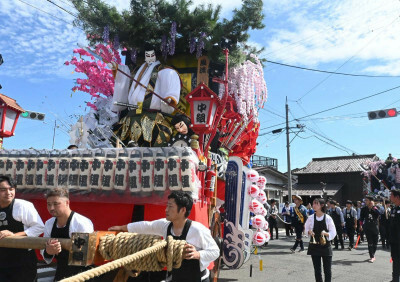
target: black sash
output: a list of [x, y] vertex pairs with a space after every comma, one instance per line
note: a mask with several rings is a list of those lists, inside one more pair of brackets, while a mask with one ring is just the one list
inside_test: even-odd
[[[189, 281], [194, 282], [200, 282], [202, 276], [206, 275], [206, 270], [200, 271], [200, 261], [195, 259], [189, 260], [184, 259], [181, 266], [179, 269], [172, 269], [172, 282], [185, 282]], [[191, 220], [187, 219], [181, 234], [180, 236], [176, 236], [172, 235], [171, 231], [172, 225], [173, 227], [172, 221], [169, 225], [167, 231], [167, 236], [171, 235], [176, 240], [186, 240], [186, 237], [192, 222]]]

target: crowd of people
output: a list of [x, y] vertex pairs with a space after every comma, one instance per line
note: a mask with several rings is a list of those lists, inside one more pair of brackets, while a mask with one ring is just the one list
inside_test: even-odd
[[[7, 176], [0, 176], [0, 240], [6, 237], [15, 236], [22, 236], [37, 237], [42, 234], [48, 238], [45, 248], [40, 251], [45, 262], [50, 263], [55, 257], [57, 261], [57, 267], [55, 275], [55, 281], [72, 276], [86, 270], [91, 267], [68, 266], [69, 250], [62, 250], [61, 243], [55, 238], [70, 238], [73, 232], [93, 233], [94, 225], [90, 219], [70, 209], [69, 190], [62, 188], [56, 188], [48, 191], [46, 198], [48, 211], [52, 217], [44, 223], [33, 204], [27, 201], [15, 198], [16, 182]], [[131, 278], [127, 281], [161, 281], [161, 280], [182, 282], [186, 281], [205, 282], [209, 281], [208, 265], [219, 257], [220, 249], [212, 237], [209, 229], [200, 223], [188, 219], [193, 205], [193, 200], [190, 194], [182, 191], [173, 191], [168, 197], [168, 201], [165, 218], [150, 222], [145, 221], [132, 223], [122, 226], [111, 226], [109, 230], [159, 235], [165, 238], [170, 234], [175, 239], [186, 240], [187, 244], [184, 246], [182, 266], [169, 273], [165, 271], [159, 272], [142, 272], [139, 277]], [[37, 256], [33, 250], [6, 248], [0, 248], [0, 281], [25, 282], [36, 281], [37, 273]], [[104, 274], [89, 281], [113, 281], [116, 272]]]
[[348, 248], [349, 252], [358, 244], [364, 243], [365, 237], [368, 245], [369, 262], [373, 263], [376, 259], [375, 255], [379, 240], [383, 249], [390, 249], [393, 263], [392, 281], [399, 282], [400, 278], [400, 189], [391, 189], [390, 199], [368, 195], [361, 201], [354, 202], [348, 199], [344, 207], [340, 207], [339, 203], [332, 199], [326, 201], [321, 198], [317, 198], [311, 203], [304, 207], [301, 196], [296, 195], [292, 196], [293, 204], [285, 202], [280, 215], [276, 206], [276, 200], [270, 200], [268, 218], [272, 240], [274, 227], [278, 239], [278, 229], [276, 219], [280, 219], [285, 224], [285, 230], [287, 238], [295, 233], [295, 243], [290, 250], [293, 254], [299, 246], [299, 253], [304, 251], [303, 237], [310, 237], [307, 254], [311, 255], [314, 268], [316, 281], [322, 281], [321, 260], [323, 264], [325, 281], [331, 281], [332, 277], [331, 269], [333, 252], [332, 250], [345, 249], [344, 241], [348, 240]]

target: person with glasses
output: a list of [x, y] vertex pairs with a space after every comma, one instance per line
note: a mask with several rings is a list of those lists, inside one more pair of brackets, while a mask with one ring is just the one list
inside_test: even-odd
[[[15, 194], [17, 186], [15, 181], [7, 176], [0, 176], [0, 240], [6, 237], [15, 236], [20, 236], [37, 237], [43, 233], [44, 225], [37, 211], [32, 203], [24, 200], [15, 198]], [[0, 248], [0, 281], [27, 282], [36, 281], [37, 271], [37, 258], [34, 250], [7, 248]]]

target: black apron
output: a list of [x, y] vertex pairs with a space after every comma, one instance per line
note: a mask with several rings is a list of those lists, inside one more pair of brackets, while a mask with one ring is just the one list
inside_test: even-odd
[[322, 230], [323, 231], [329, 231], [327, 230], [326, 219], [326, 215], [324, 215], [323, 220], [319, 221], [317, 221], [316, 216], [316, 214], [314, 214], [314, 225], [313, 229], [315, 240], [317, 244], [311, 244], [312, 238], [311, 236], [310, 241], [310, 242], [307, 253], [308, 255], [317, 256], [331, 256], [333, 255], [331, 246], [330, 241], [329, 242], [326, 238], [326, 244], [324, 245], [320, 245], [320, 239]]
[[379, 234], [378, 223], [379, 212], [373, 208], [371, 209], [367, 209], [369, 208], [365, 207], [366, 211], [365, 221], [363, 227], [364, 231], [370, 231], [374, 234]]
[[352, 209], [350, 209], [349, 213], [348, 211], [346, 207], [345, 212], [345, 225], [348, 233], [349, 232], [350, 232], [354, 230], [354, 217], [352, 215]]
[[342, 226], [341, 225], [341, 220], [340, 215], [337, 211], [337, 210], [336, 206], [334, 210], [331, 210], [331, 214], [330, 214], [332, 218], [338, 235], [341, 235], [343, 230]]
[[[172, 282], [201, 282], [201, 277], [205, 275], [207, 270], [200, 272], [200, 264], [199, 260], [194, 259], [188, 260], [184, 259], [180, 268], [172, 270]], [[171, 229], [173, 225], [172, 222], [169, 225], [167, 231], [167, 236], [171, 235], [176, 240], [186, 240], [186, 237], [192, 222], [191, 220], [187, 219], [182, 232], [181, 236], [173, 236], [171, 233]]]
[[[57, 281], [61, 280], [64, 278], [70, 277], [74, 275], [89, 269], [89, 267], [79, 266], [69, 266], [68, 263], [69, 255], [69, 251], [63, 249], [59, 254], [54, 257], [57, 259], [57, 267], [55, 276], [54, 280]], [[65, 226], [61, 228], [57, 228], [57, 219], [55, 219], [52, 229], [51, 234], [51, 238], [70, 238], [69, 233], [70, 223], [72, 219], [74, 212], [72, 211], [69, 217]]]
[[[0, 248], [0, 268], [23, 267], [36, 267], [37, 263], [37, 258], [34, 250], [21, 249], [7, 248]], [[12, 215], [13, 208], [15, 200], [13, 200], [9, 206], [5, 208], [0, 209], [0, 231], [8, 230], [14, 233], [20, 232], [24, 232], [24, 227], [23, 223], [14, 219]]]

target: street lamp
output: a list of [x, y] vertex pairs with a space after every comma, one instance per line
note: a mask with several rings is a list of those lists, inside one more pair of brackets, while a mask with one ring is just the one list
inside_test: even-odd
[[3, 138], [8, 137], [14, 136], [15, 129], [19, 116], [24, 110], [17, 104], [15, 100], [5, 95], [0, 94], [0, 116], [1, 120], [0, 131], [0, 147], [2, 147], [3, 142]]

